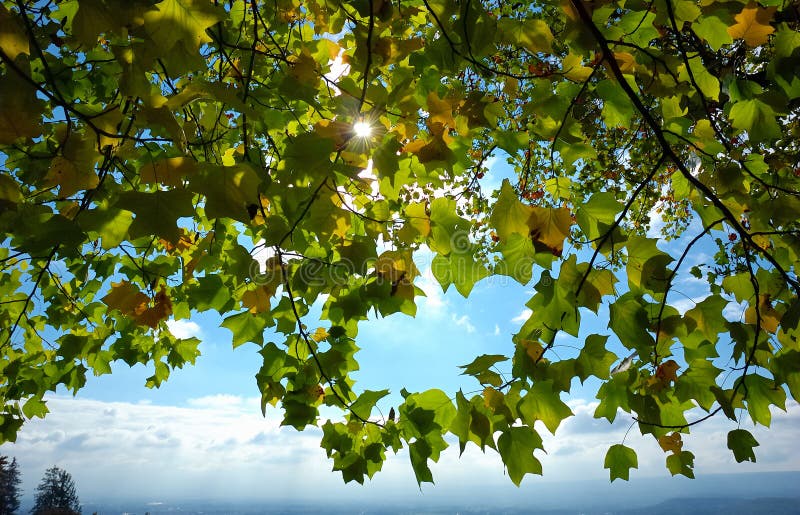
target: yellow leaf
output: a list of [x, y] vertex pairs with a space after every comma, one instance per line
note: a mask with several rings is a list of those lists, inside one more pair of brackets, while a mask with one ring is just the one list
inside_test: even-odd
[[636, 62], [635, 57], [631, 54], [627, 52], [615, 52], [614, 57], [621, 71], [628, 74], [635, 72]]
[[562, 61], [562, 67], [564, 75], [567, 79], [577, 82], [583, 82], [587, 80], [593, 71], [591, 67], [583, 66], [582, 62], [582, 58], [579, 54], [573, 53], [569, 53]]
[[663, 435], [658, 438], [658, 442], [664, 452], [671, 452], [675, 454], [680, 453], [682, 448], [682, 444], [683, 444], [680, 433], [674, 432], [668, 435]]
[[192, 237], [185, 229], [181, 228], [180, 231], [180, 236], [176, 243], [163, 238], [159, 238], [159, 242], [163, 245], [166, 251], [171, 254], [176, 251], [180, 254], [189, 249], [193, 246], [194, 242]]
[[13, 61], [21, 53], [28, 55], [30, 54], [29, 44], [29, 40], [24, 28], [19, 22], [19, 17], [6, 9], [5, 5], [0, 5], [0, 47]]
[[336, 149], [340, 149], [344, 147], [348, 141], [353, 137], [353, 129], [352, 124], [340, 121], [325, 120], [321, 120], [314, 125], [314, 132], [321, 137], [333, 140]]
[[256, 289], [245, 292], [242, 296], [242, 303], [244, 306], [249, 308], [249, 312], [253, 314], [261, 313], [270, 310], [270, 299], [274, 292], [266, 286], [258, 286]]
[[445, 127], [451, 128], [455, 128], [456, 124], [452, 114], [453, 110], [453, 105], [449, 99], [440, 99], [435, 92], [430, 92], [427, 98], [427, 109], [429, 113], [429, 125], [440, 123]]
[[541, 358], [544, 352], [542, 345], [538, 342], [530, 340], [522, 340], [519, 345], [525, 349], [526, 353], [531, 359], [534, 362], [538, 362]]
[[155, 329], [161, 321], [167, 319], [172, 313], [172, 304], [171, 300], [167, 294], [164, 286], [162, 285], [159, 291], [155, 296], [153, 307], [149, 307], [135, 316], [135, 320], [139, 323], [148, 326]]
[[248, 211], [251, 217], [251, 225], [261, 225], [267, 222], [265, 216], [270, 211], [269, 207], [270, 203], [266, 197], [259, 193], [259, 201], [260, 205], [252, 204], [248, 205]]
[[768, 41], [768, 36], [775, 31], [774, 27], [769, 25], [776, 9], [775, 7], [765, 8], [761, 8], [754, 2], [750, 2], [740, 13], [735, 16], [736, 24], [726, 28], [729, 35], [736, 39], [744, 39], [748, 46], [755, 47], [763, 44]]
[[328, 338], [329, 334], [325, 328], [319, 327], [321, 328], [317, 328], [315, 332], [313, 333], [312, 337], [316, 342], [320, 342]]
[[[772, 333], [776, 333], [782, 316], [772, 305], [769, 295], [763, 294], [759, 296], [759, 313], [761, 320], [761, 328]], [[756, 325], [757, 320], [757, 315], [755, 306], [750, 306], [745, 312], [745, 323]]]
[[109, 308], [118, 310], [124, 314], [129, 315], [141, 315], [146, 309], [150, 299], [135, 286], [126, 281], [112, 284], [111, 290], [102, 300]]
[[504, 398], [504, 394], [496, 389], [491, 387], [486, 387], [483, 393], [484, 401], [485, 406], [495, 412], [502, 409], [505, 404]]
[[43, 187], [51, 187], [60, 186], [59, 196], [63, 198], [71, 196], [77, 192], [83, 190], [94, 189], [99, 183], [99, 178], [93, 169], [76, 166], [75, 163], [62, 156], [56, 156], [51, 162], [50, 168], [44, 179]]
[[555, 255], [560, 256], [563, 250], [564, 239], [569, 235], [571, 226], [573, 222], [570, 210], [564, 207], [558, 208], [549, 208], [533, 207], [531, 215], [527, 222], [530, 229], [530, 235], [535, 247], [543, 246]]

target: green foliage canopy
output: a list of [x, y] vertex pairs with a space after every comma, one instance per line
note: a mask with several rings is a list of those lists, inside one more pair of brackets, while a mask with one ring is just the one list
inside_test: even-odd
[[[112, 361], [154, 366], [147, 386], [156, 386], [198, 356], [198, 339], [176, 339], [164, 323], [210, 309], [221, 314], [235, 346], [257, 344], [264, 364], [257, 376], [263, 406], [280, 405], [286, 426], [322, 425], [322, 446], [345, 481], [362, 481], [380, 470], [387, 452], [407, 447], [418, 482], [434, 480], [428, 466], [448, 446], [445, 434], [497, 451], [517, 485], [527, 473], [540, 474], [538, 420], [552, 433], [571, 412], [561, 398], [576, 379], [600, 378], [596, 416], [613, 422], [620, 410], [632, 415], [641, 430], [659, 440], [671, 473], [692, 476], [694, 455], [681, 447], [691, 426], [719, 413], [734, 420], [743, 408], [757, 424], [770, 424], [770, 406], [784, 407], [787, 394], [800, 399], [800, 363], [798, 281], [800, 38], [797, 5], [787, 1], [599, 0], [459, 0], [249, 0], [76, 0], [31, 2], [3, 0], [0, 10], [0, 381], [2, 441], [13, 440], [25, 420], [47, 414], [43, 394], [62, 386], [77, 393], [90, 375], [109, 374]], [[376, 405], [388, 392], [354, 390], [358, 325], [370, 313], [415, 315], [418, 290], [413, 254], [424, 246], [436, 253], [431, 270], [442, 286], [468, 296], [477, 281], [497, 274], [535, 285], [530, 317], [502, 355], [480, 355], [463, 370], [480, 384], [479, 394], [404, 391], [396, 420], [376, 417]], [[583, 314], [608, 306], [610, 333], [582, 338], [576, 358], [560, 359], [551, 351], [559, 332], [578, 338]], [[675, 283], [689, 274], [708, 283], [709, 295], [683, 314], [673, 305]], [[481, 190], [487, 158], [505, 156], [516, 175], [495, 193]], [[685, 247], [670, 255], [646, 231], [655, 211], [665, 217], [667, 236], [687, 231]], [[605, 456], [611, 479], [626, 478], [637, 463], [635, 450], [618, 443]], [[738, 426], [729, 433], [728, 445], [737, 461], [755, 460], [756, 439]], [[631, 367], [608, 373], [618, 357], [605, 346], [612, 333], [634, 358]], [[687, 269], [686, 258], [700, 244], [717, 246], [713, 262]], [[320, 423], [321, 405], [342, 409], [342, 420]], [[747, 307], [740, 321], [723, 315], [732, 302]], [[323, 306], [318, 329], [306, 315], [315, 301]], [[265, 248], [270, 254], [262, 270], [252, 254]], [[510, 361], [512, 376], [501, 376], [494, 365]], [[265, 328], [273, 328], [284, 340], [264, 341]], [[369, 124], [371, 134], [355, 134], [356, 122]]]

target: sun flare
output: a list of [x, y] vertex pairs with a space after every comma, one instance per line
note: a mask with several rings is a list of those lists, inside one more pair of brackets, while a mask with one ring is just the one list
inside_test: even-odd
[[357, 122], [353, 126], [353, 131], [356, 136], [362, 138], [367, 138], [371, 136], [372, 132], [372, 128], [370, 124], [362, 120]]

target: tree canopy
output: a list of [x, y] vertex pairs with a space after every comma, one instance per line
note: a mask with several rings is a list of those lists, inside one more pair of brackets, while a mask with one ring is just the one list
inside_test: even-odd
[[20, 497], [21, 493], [20, 488], [21, 481], [19, 467], [16, 458], [9, 459], [7, 456], [0, 456], [0, 513], [12, 515], [20, 508]]
[[[612, 421], [624, 411], [663, 447], [671, 474], [693, 475], [694, 455], [682, 445], [692, 426], [712, 416], [731, 418], [728, 446], [737, 461], [755, 461], [756, 439], [736, 422], [745, 416], [769, 426], [772, 405], [784, 409], [788, 395], [800, 399], [800, 363], [798, 283], [800, 188], [800, 42], [798, 6], [786, 0], [738, 1], [692, 0], [274, 0], [77, 0], [3, 1], [0, 10], [0, 344], [2, 440], [13, 440], [25, 420], [46, 415], [45, 393], [61, 386], [77, 393], [89, 376], [110, 373], [113, 361], [152, 366], [151, 387], [198, 357], [198, 340], [174, 338], [165, 322], [209, 310], [222, 314], [234, 347], [255, 343], [263, 363], [257, 378], [264, 410], [279, 405], [285, 426], [321, 425], [323, 447], [345, 480], [362, 482], [380, 470], [387, 452], [407, 447], [418, 482], [433, 481], [429, 466], [448, 445], [445, 435], [497, 451], [514, 483], [543, 471], [535, 453], [543, 447], [535, 422], [554, 433], [571, 411], [561, 397], [592, 375], [601, 380], [595, 417]], [[396, 417], [378, 417], [376, 407], [389, 391], [355, 388], [359, 323], [370, 315], [414, 316], [420, 272], [412, 257], [423, 248], [434, 253], [432, 272], [441, 285], [468, 296], [478, 280], [503, 275], [534, 287], [529, 317], [503, 354], [478, 356], [463, 368], [480, 393], [405, 390]], [[688, 276], [707, 283], [708, 295], [688, 311], [676, 308], [676, 284]], [[610, 478], [626, 478], [637, 463], [635, 450], [620, 443], [607, 450]], [[506, 159], [512, 176], [496, 191], [483, 191], [489, 158]], [[602, 308], [610, 313], [607, 332], [579, 337], [582, 319]], [[689, 267], [686, 259], [701, 244], [717, 249], [707, 264]], [[572, 355], [552, 352], [559, 333], [573, 339]], [[661, 239], [647, 232], [656, 215], [667, 223]], [[319, 420], [321, 405], [342, 410], [338, 420]], [[680, 234], [686, 243], [677, 249], [659, 242]], [[319, 321], [307, 316], [314, 304], [321, 306]], [[727, 315], [731, 306], [742, 306], [743, 316]], [[509, 365], [511, 374], [498, 374], [497, 364]], [[615, 361], [633, 357], [611, 374]], [[266, 327], [283, 337], [265, 339]]]
[[76, 491], [74, 481], [68, 472], [56, 466], [47, 469], [36, 490], [34, 498], [34, 506], [31, 511], [31, 515], [81, 515], [81, 506]]

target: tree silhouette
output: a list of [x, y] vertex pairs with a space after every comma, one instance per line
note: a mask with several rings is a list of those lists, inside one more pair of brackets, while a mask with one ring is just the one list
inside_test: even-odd
[[34, 515], [80, 515], [81, 508], [72, 477], [69, 473], [59, 467], [53, 466], [47, 470], [36, 490], [34, 507], [31, 512]]
[[21, 482], [16, 458], [10, 459], [6, 456], [0, 456], [0, 514], [9, 515], [14, 513], [19, 509], [20, 503], [20, 491], [19, 486]]

